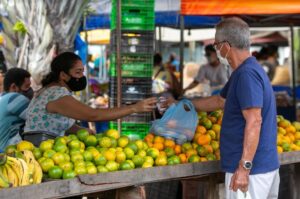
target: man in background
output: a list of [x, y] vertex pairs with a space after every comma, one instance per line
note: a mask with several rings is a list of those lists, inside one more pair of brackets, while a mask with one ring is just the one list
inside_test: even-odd
[[184, 92], [188, 90], [192, 89], [201, 83], [206, 83], [210, 85], [210, 87], [215, 88], [220, 88], [224, 86], [228, 79], [228, 72], [223, 64], [221, 64], [218, 58], [215, 50], [212, 45], [207, 45], [205, 48], [205, 55], [207, 59], [208, 63], [204, 65], [200, 68], [198, 73], [194, 80], [189, 86], [184, 89]]
[[33, 96], [33, 91], [31, 87], [31, 83], [30, 78], [31, 76], [29, 72], [23, 69], [19, 68], [12, 68], [6, 72], [3, 83], [4, 92], [0, 96], [0, 149], [4, 150], [7, 145], [14, 144], [21, 140], [20, 134], [25, 124], [26, 116], [26, 111], [29, 104], [30, 100]]

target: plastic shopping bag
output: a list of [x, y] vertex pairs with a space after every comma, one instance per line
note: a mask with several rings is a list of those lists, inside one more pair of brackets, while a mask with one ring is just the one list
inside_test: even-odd
[[150, 131], [157, 135], [172, 139], [178, 144], [181, 144], [185, 142], [190, 141], [193, 139], [195, 131], [197, 126], [198, 118], [197, 113], [192, 103], [188, 99], [183, 99], [176, 104], [172, 104], [167, 110], [161, 119], [154, 121], [151, 127]]

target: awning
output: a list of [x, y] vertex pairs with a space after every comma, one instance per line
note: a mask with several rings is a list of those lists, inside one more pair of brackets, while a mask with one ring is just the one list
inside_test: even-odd
[[181, 14], [186, 15], [219, 15], [217, 16], [224, 15], [258, 15], [262, 14], [266, 15], [275, 14], [300, 14], [300, 0], [284, 0], [286, 1], [278, 0], [253, 0], [249, 1], [241, 0], [181, 0]]

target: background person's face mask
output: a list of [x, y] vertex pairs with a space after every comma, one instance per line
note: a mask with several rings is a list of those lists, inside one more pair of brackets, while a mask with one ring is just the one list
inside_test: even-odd
[[22, 89], [21, 94], [23, 95], [29, 99], [30, 100], [33, 98], [34, 92], [32, 88], [30, 87], [28, 90], [24, 91]]

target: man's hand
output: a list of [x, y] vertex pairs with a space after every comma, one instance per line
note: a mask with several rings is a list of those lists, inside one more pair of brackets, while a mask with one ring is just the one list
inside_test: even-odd
[[239, 189], [240, 190], [245, 193], [246, 192], [248, 191], [249, 179], [249, 175], [250, 171], [248, 170], [247, 170], [240, 165], [233, 175], [231, 179], [230, 186], [229, 188], [235, 192]]

